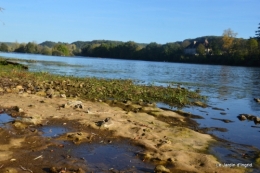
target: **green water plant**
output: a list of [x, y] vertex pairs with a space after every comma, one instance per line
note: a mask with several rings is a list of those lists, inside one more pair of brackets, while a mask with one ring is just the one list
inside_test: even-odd
[[31, 72], [12, 66], [6, 66], [0, 65], [0, 87], [1, 85], [1, 78], [10, 79], [16, 85], [21, 85], [25, 87], [25, 88], [30, 85], [35, 86], [30, 88], [31, 92], [36, 92], [40, 90], [45, 91], [51, 88], [55, 90], [57, 94], [58, 93], [66, 94], [66, 96], [71, 97], [79, 97], [83, 99], [90, 100], [103, 100], [101, 101], [110, 100], [124, 101], [128, 100], [132, 102], [138, 102], [140, 101], [149, 103], [160, 102], [167, 104], [174, 107], [182, 107], [188, 105], [195, 105], [196, 102], [200, 101], [205, 102], [206, 98], [202, 96], [197, 92], [191, 91], [187, 89], [178, 87], [173, 87], [171, 84], [167, 87], [151, 85], [147, 86], [147, 85], [136, 84], [133, 80], [111, 79], [106, 79], [91, 77], [81, 78], [77, 77], [67, 76], [54, 75], [49, 73], [41, 72]]

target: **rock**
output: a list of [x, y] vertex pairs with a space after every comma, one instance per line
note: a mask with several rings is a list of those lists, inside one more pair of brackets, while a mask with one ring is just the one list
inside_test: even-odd
[[0, 87], [0, 92], [4, 92], [4, 89]]
[[80, 168], [76, 170], [76, 173], [85, 173], [85, 171], [81, 168]]
[[100, 127], [102, 126], [107, 127], [111, 125], [112, 123], [113, 125], [113, 123], [110, 117], [109, 117], [105, 119], [104, 120], [95, 122], [96, 125]]
[[67, 137], [74, 140], [78, 141], [83, 139], [85, 137], [83, 137], [81, 132], [77, 132], [79, 133], [71, 133], [67, 134]]
[[7, 93], [11, 93], [13, 91], [9, 88], [5, 88], [5, 90]]
[[46, 92], [47, 96], [52, 96], [54, 94], [54, 90], [52, 89], [48, 89]]
[[223, 122], [228, 123], [235, 122], [227, 119], [226, 119], [212, 118], [210, 119], [217, 120], [222, 121]]
[[260, 117], [255, 117], [254, 120], [255, 125], [256, 124], [260, 124]]
[[39, 91], [34, 94], [41, 96], [46, 96], [46, 93], [43, 91]]
[[64, 108], [68, 108], [71, 107], [67, 104], [63, 104], [62, 107]]
[[260, 157], [258, 158], [257, 158], [255, 162], [256, 162], [257, 165], [260, 165]]
[[170, 170], [166, 168], [162, 165], [157, 165], [154, 170], [155, 173], [170, 173]]
[[39, 115], [35, 114], [31, 116], [26, 115], [28, 116], [26, 117], [24, 117], [19, 120], [23, 123], [29, 124], [33, 124], [36, 125], [41, 123], [42, 121], [42, 117]]
[[239, 120], [242, 121], [247, 120], [247, 118], [244, 114], [240, 114], [238, 117]]
[[66, 98], [66, 95], [65, 94], [61, 94], [60, 97], [62, 98]]
[[18, 86], [17, 84], [16, 89], [21, 90], [25, 89], [22, 87], [24, 86], [19, 85]]
[[6, 168], [2, 170], [1, 169], [1, 173], [18, 173], [18, 171], [16, 169], [12, 168]]
[[21, 108], [17, 106], [16, 105], [13, 109], [16, 111], [22, 113], [20, 112], [24, 112], [25, 111]]
[[58, 173], [59, 172], [57, 168], [55, 167], [51, 167], [50, 170], [51, 173]]
[[21, 122], [17, 121], [13, 123], [13, 126], [17, 128], [18, 129], [25, 129], [29, 126]]
[[204, 103], [199, 101], [193, 103], [197, 106], [204, 107], [204, 108], [208, 106]]
[[260, 103], [260, 98], [254, 98], [255, 101], [259, 103]]
[[64, 108], [71, 107], [75, 108], [79, 108], [84, 109], [83, 103], [80, 101], [69, 101], [68, 103], [63, 105]]
[[84, 83], [82, 83], [78, 86], [81, 88], [83, 88], [84, 87]]

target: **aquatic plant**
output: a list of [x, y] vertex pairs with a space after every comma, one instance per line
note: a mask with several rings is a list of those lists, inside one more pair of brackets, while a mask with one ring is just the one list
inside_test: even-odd
[[65, 76], [55, 75], [45, 72], [29, 72], [13, 66], [6, 66], [0, 65], [0, 78], [6, 78], [11, 79], [13, 83], [17, 85], [21, 85], [28, 89], [28, 83], [35, 87], [30, 87], [31, 92], [38, 92], [39, 90], [46, 91], [51, 88], [55, 90], [56, 93], [65, 94], [69, 97], [79, 97], [83, 99], [90, 100], [114, 100], [123, 101], [127, 100], [138, 103], [140, 100], [147, 103], [160, 102], [176, 107], [182, 107], [186, 105], [195, 105], [197, 101], [206, 101], [205, 97], [200, 95], [198, 92], [190, 91], [188, 89], [177, 87], [170, 85], [167, 87], [150, 85], [146, 85], [136, 84], [133, 80], [111, 79], [105, 79], [92, 77], [82, 78], [69, 76]]

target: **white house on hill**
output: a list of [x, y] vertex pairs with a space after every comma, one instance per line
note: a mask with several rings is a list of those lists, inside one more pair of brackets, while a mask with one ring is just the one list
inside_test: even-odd
[[204, 42], [199, 42], [195, 41], [185, 48], [184, 51], [185, 54], [191, 54], [195, 55], [197, 54], [197, 50], [196, 52], [198, 46], [201, 44], [204, 45], [205, 49], [205, 54], [210, 54], [208, 53], [212, 50], [209, 48], [209, 44], [207, 40], [206, 38]]

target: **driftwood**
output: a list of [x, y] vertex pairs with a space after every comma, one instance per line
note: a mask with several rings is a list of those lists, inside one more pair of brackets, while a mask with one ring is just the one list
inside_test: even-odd
[[28, 66], [15, 62], [10, 61], [6, 60], [2, 61], [0, 61], [0, 64], [3, 65], [12, 65], [21, 67], [23, 69], [28, 70]]

